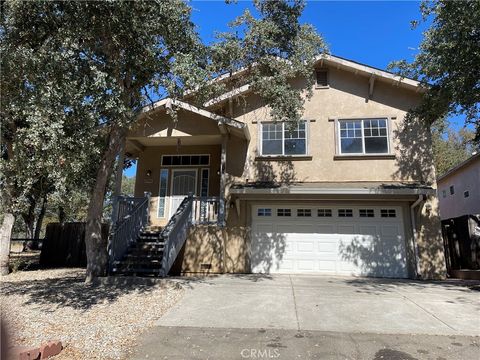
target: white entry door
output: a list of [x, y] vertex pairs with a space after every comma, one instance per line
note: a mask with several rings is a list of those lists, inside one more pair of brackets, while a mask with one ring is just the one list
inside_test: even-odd
[[196, 194], [197, 180], [197, 169], [174, 169], [172, 173], [171, 199], [170, 204], [171, 202], [170, 217], [174, 214], [185, 197], [190, 193]]

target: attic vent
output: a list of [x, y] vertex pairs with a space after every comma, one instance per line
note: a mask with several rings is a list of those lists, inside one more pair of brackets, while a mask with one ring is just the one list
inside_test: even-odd
[[317, 70], [316, 73], [316, 86], [319, 87], [327, 87], [328, 85], [328, 71], [326, 70]]

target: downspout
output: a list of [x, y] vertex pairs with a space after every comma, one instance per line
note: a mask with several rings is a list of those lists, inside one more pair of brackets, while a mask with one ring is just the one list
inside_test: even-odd
[[420, 270], [419, 266], [420, 258], [419, 260], [418, 239], [418, 235], [416, 227], [415, 213], [415, 209], [421, 202], [425, 200], [425, 195], [421, 194], [423, 195], [419, 195], [418, 199], [410, 206], [410, 210], [411, 222], [413, 233], [413, 240], [412, 238], [414, 252], [415, 262], [415, 272], [416, 278], [421, 278]]

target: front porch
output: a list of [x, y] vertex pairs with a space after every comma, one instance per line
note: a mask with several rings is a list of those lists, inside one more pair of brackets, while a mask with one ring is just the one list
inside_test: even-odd
[[[136, 125], [128, 134], [120, 155], [116, 187], [117, 201], [114, 207], [112, 232], [110, 238], [110, 252], [111, 272], [121, 272], [125, 270], [166, 276], [186, 240], [192, 227], [199, 225], [217, 226], [222, 229], [225, 225], [225, 186], [227, 173], [238, 176], [242, 173], [250, 138], [246, 124], [202, 110], [181, 102], [166, 102], [163, 108], [141, 115]], [[137, 160], [137, 167], [135, 185], [135, 199], [139, 199], [137, 205], [126, 206], [134, 200], [120, 196], [121, 176], [125, 157]], [[172, 117], [168, 113], [169, 107], [176, 107], [176, 116]], [[121, 210], [128, 207], [128, 211]]]

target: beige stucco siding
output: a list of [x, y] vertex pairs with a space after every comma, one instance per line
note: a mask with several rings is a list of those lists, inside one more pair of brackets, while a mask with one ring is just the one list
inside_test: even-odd
[[[379, 196], [363, 197], [346, 196], [331, 197], [306, 195], [287, 198], [281, 194], [263, 198], [241, 198], [238, 204], [228, 190], [232, 184], [259, 181], [273, 181], [283, 183], [306, 182], [392, 182], [396, 181], [422, 183], [435, 187], [435, 177], [429, 128], [417, 122], [405, 124], [404, 119], [409, 109], [417, 105], [420, 99], [420, 93], [375, 80], [373, 94], [369, 97], [369, 78], [333, 68], [329, 68], [330, 87], [323, 89], [313, 89], [313, 96], [305, 102], [304, 118], [308, 123], [308, 156], [264, 159], [259, 152], [259, 123], [269, 120], [268, 109], [258, 97], [250, 94], [232, 101], [233, 114], [229, 114], [229, 106], [215, 110], [246, 124], [251, 137], [249, 142], [230, 134], [227, 141], [226, 190], [227, 225], [224, 229], [214, 226], [195, 226], [176, 265], [179, 271], [208, 273], [227, 272], [250, 272], [249, 258], [251, 211], [252, 205], [267, 202], [307, 203], [313, 201], [376, 204], [380, 201], [401, 206], [405, 229], [405, 237], [409, 272], [413, 277], [415, 264], [414, 237], [410, 217], [410, 206], [417, 198], [391, 198]], [[160, 164], [161, 154], [211, 154], [209, 192], [211, 196], [219, 195], [220, 179], [218, 173], [220, 169], [221, 136], [216, 123], [182, 111], [177, 124], [165, 114], [143, 118], [129, 136], [146, 146], [138, 154], [137, 177], [135, 191], [137, 196], [146, 191], [152, 192], [151, 221], [154, 225], [165, 225], [167, 219], [157, 219]], [[388, 119], [390, 138], [390, 154], [383, 156], [339, 157], [337, 153], [336, 121], [343, 119], [384, 117]], [[424, 277], [444, 277], [445, 265], [436, 197], [431, 197], [415, 210], [420, 274]], [[146, 170], [152, 170], [152, 178], [146, 179]], [[305, 85], [300, 79], [294, 85], [300, 87]], [[181, 143], [176, 146], [179, 137]], [[213, 145], [195, 145], [200, 143]]]
[[[417, 123], [411, 123], [405, 130], [403, 120], [408, 110], [416, 105], [419, 99], [419, 94], [377, 81], [375, 85], [372, 99], [368, 98], [369, 83], [367, 78], [336, 70], [330, 69], [330, 87], [326, 89], [314, 89], [312, 98], [305, 103], [304, 118], [309, 121], [308, 154], [312, 158], [303, 158], [298, 160], [293, 157], [283, 161], [259, 161], [259, 122], [269, 121], [268, 108], [263, 106], [258, 97], [251, 95], [235, 101], [234, 118], [247, 124], [251, 135], [244, 175], [232, 180], [267, 180], [299, 182], [338, 181], [391, 181], [400, 180], [433, 183], [434, 173], [430, 147], [430, 136], [428, 128]], [[353, 160], [345, 160], [337, 157], [335, 119], [364, 118], [374, 118], [385, 117], [389, 118], [390, 134], [390, 151], [394, 158], [359, 157]]]
[[[210, 155], [210, 165], [194, 167], [190, 166], [174, 166], [164, 167], [169, 170], [168, 187], [169, 192], [171, 188], [172, 169], [198, 169], [209, 168], [209, 196], [219, 196], [220, 177], [218, 173], [220, 160], [220, 145], [199, 145], [197, 146], [183, 146], [179, 149], [175, 146], [162, 146], [148, 147], [140, 154], [137, 164], [137, 172], [135, 186], [135, 196], [143, 196], [144, 192], [151, 192], [150, 218], [152, 225], [164, 226], [168, 220], [169, 214], [170, 213], [166, 212], [167, 218], [160, 218], [157, 216], [158, 206], [159, 184], [161, 165], [161, 159], [162, 155], [193, 154], [206, 154]], [[198, 171], [197, 176], [197, 195], [199, 191], [200, 181], [200, 174]], [[151, 170], [151, 177], [147, 176], [147, 170]], [[169, 209], [169, 204], [167, 198], [166, 208]]]

